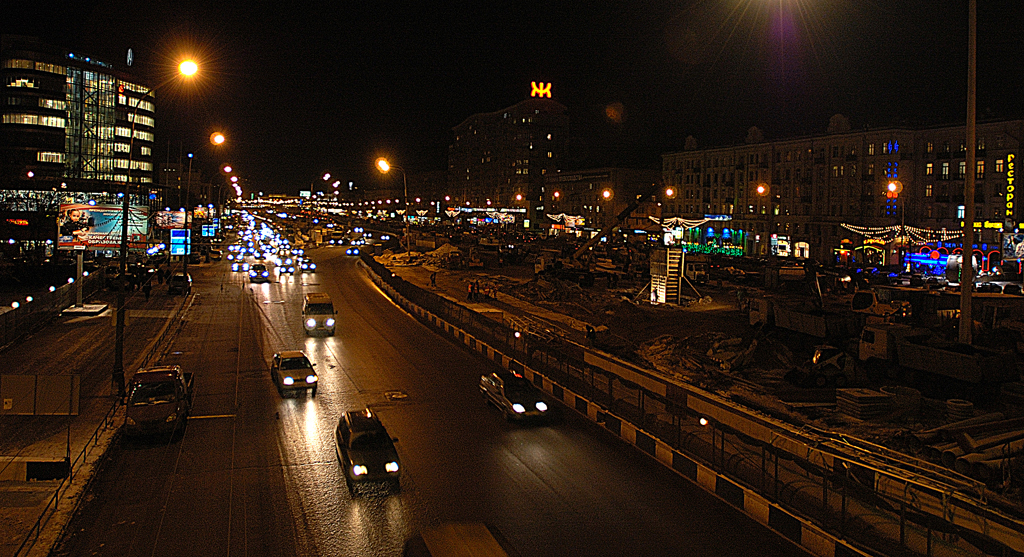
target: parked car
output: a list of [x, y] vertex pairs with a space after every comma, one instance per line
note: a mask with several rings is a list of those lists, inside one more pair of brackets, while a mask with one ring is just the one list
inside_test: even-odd
[[179, 365], [141, 369], [135, 373], [127, 389], [128, 395], [126, 400], [125, 423], [127, 433], [135, 435], [165, 432], [182, 432], [190, 412], [193, 398], [193, 374], [183, 372]]
[[481, 376], [479, 388], [486, 401], [500, 409], [507, 420], [541, 420], [550, 418], [553, 414], [552, 405], [542, 393], [523, 377], [507, 372], [495, 372]]
[[357, 485], [369, 483], [385, 483], [395, 490], [400, 489], [400, 460], [394, 444], [398, 439], [391, 437], [375, 413], [368, 408], [363, 410], [345, 412], [339, 420], [335, 435], [337, 457], [343, 469], [349, 491], [354, 494]]
[[190, 294], [192, 285], [192, 280], [190, 275], [180, 271], [178, 272], [174, 272], [168, 279], [168, 294], [172, 295], [181, 293], [186, 295]]
[[302, 351], [293, 350], [291, 351], [284, 351], [274, 355], [272, 362], [271, 375], [276, 387], [283, 397], [288, 392], [295, 393], [301, 390], [309, 390], [311, 396], [315, 396], [317, 391], [318, 379], [314, 366]]

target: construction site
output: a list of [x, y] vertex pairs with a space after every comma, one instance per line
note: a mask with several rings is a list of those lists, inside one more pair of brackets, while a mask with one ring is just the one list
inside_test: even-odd
[[[967, 347], [953, 342], [952, 293], [882, 287], [854, 288], [811, 267], [780, 272], [773, 288], [765, 288], [765, 267], [740, 269], [736, 261], [699, 258], [693, 273], [680, 260], [673, 288], [659, 267], [673, 256], [655, 249], [646, 257], [647, 273], [636, 272], [629, 256], [610, 266], [613, 251], [599, 248], [581, 265], [547, 255], [573, 252], [540, 243], [513, 258], [477, 243], [454, 245], [433, 238], [410, 255], [383, 250], [375, 259], [407, 282], [464, 305], [486, 317], [534, 337], [570, 342], [674, 383], [719, 397], [771, 422], [850, 447], [889, 474], [942, 486], [937, 490], [969, 497], [980, 513], [992, 511], [1011, 517], [1009, 529], [1018, 533], [1024, 510], [1024, 395], [1020, 363], [1024, 348], [1023, 297], [978, 294], [975, 343]], [[669, 402], [660, 407], [640, 396], [641, 422], [651, 429], [680, 422]], [[939, 554], [931, 536], [945, 529], [922, 518], [928, 532], [921, 554]], [[948, 554], [973, 554], [984, 541], [970, 540], [971, 551], [960, 548]], [[960, 540], [964, 531], [946, 528], [945, 542]], [[821, 469], [820, 490], [838, 489]], [[829, 505], [829, 497], [816, 499], [815, 505]], [[901, 547], [915, 546], [904, 538]]]

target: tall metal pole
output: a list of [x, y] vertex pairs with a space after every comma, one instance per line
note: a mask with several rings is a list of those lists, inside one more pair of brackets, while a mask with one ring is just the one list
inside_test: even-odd
[[974, 271], [973, 259], [975, 204], [976, 110], [976, 0], [969, 0], [968, 80], [966, 138], [966, 166], [964, 190], [964, 214], [961, 275], [961, 293], [959, 339], [961, 343], [968, 344], [972, 342], [973, 325], [972, 310], [972, 298]]
[[115, 325], [115, 350], [112, 374], [112, 388], [116, 388], [118, 398], [123, 398], [125, 394], [124, 345], [126, 308], [127, 270], [127, 265], [129, 246], [128, 236], [130, 215], [130, 185], [136, 123], [139, 108], [147, 97], [151, 98], [154, 89], [149, 89], [146, 94], [138, 99], [130, 115], [131, 122], [128, 155], [127, 175], [122, 196], [122, 220], [120, 248], [118, 289]]
[[190, 189], [192, 173], [192, 164], [194, 153], [188, 153], [189, 164], [186, 191], [184, 223], [186, 233], [183, 260], [183, 272], [187, 277], [188, 273], [189, 252], [190, 244], [191, 226], [189, 217], [192, 212], [192, 208], [190, 198]]
[[398, 168], [401, 170], [403, 177], [404, 199], [405, 205], [405, 211], [404, 215], [405, 221], [405, 233], [407, 253], [406, 261], [408, 261], [411, 256], [411, 252], [409, 230], [409, 209], [408, 198], [407, 179], [405, 170], [402, 168]]

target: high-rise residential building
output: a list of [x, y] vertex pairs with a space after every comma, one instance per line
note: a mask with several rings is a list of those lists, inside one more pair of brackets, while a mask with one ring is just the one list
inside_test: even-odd
[[494, 207], [519, 210], [532, 225], [543, 212], [545, 175], [556, 172], [559, 168], [564, 151], [568, 118], [566, 107], [550, 97], [550, 84], [533, 85], [532, 97], [502, 110], [472, 115], [453, 129], [454, 135], [448, 158], [448, 192], [450, 205], [466, 209]]

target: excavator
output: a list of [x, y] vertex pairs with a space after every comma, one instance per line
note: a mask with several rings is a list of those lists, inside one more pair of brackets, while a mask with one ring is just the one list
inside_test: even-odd
[[593, 286], [595, 277], [598, 273], [587, 256], [592, 248], [621, 225], [643, 202], [663, 188], [663, 184], [655, 183], [642, 189], [632, 202], [616, 215], [614, 219], [599, 232], [584, 243], [571, 255], [567, 257], [560, 257], [552, 253], [542, 253], [535, 263], [535, 274], [551, 276], [563, 280], [575, 282], [582, 286]]

